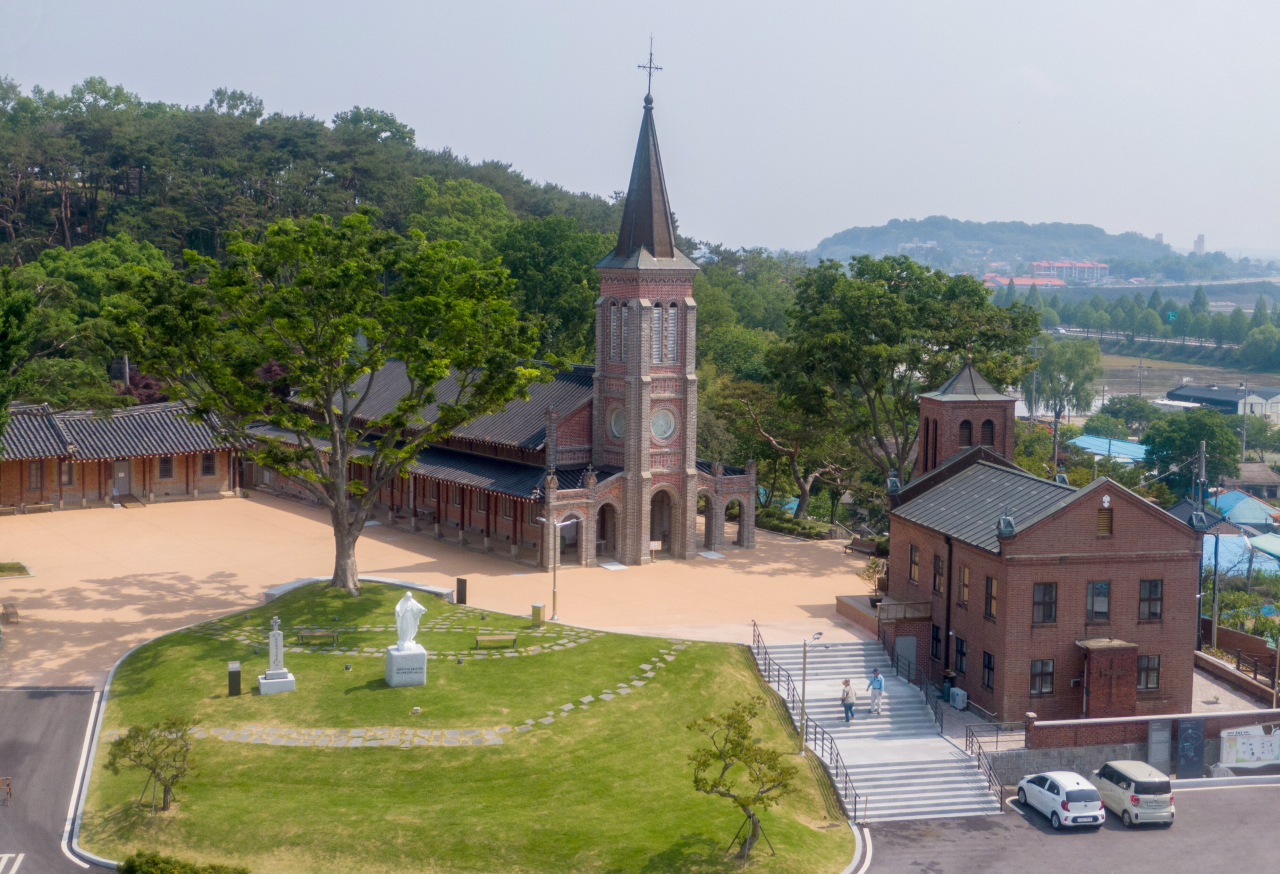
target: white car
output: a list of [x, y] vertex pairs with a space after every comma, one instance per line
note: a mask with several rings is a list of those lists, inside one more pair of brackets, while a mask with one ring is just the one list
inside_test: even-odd
[[1100, 793], [1089, 781], [1074, 772], [1064, 771], [1054, 771], [1025, 777], [1018, 784], [1017, 796], [1020, 804], [1038, 810], [1048, 818], [1052, 827], [1057, 830], [1065, 826], [1084, 826], [1101, 827], [1107, 816]]

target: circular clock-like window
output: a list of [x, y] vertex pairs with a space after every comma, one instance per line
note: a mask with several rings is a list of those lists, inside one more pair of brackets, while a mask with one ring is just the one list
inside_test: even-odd
[[624, 408], [615, 409], [610, 418], [610, 429], [614, 437], [621, 439], [624, 435], [626, 418]]
[[674, 415], [668, 410], [662, 409], [653, 414], [651, 421], [651, 431], [653, 436], [661, 440], [670, 437], [674, 432], [676, 424]]

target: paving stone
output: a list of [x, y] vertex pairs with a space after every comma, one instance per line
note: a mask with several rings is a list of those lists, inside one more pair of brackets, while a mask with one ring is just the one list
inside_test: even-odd
[[343, 737], [338, 737], [333, 739], [330, 745], [333, 747], [345, 747], [348, 742], [347, 738]]
[[294, 746], [298, 745], [298, 740], [295, 738], [289, 738], [283, 741], [283, 745], [288, 746]]
[[555, 645], [550, 648], [553, 650], [562, 650], [564, 647], [561, 645]]
[[363, 738], [356, 737], [349, 740], [347, 744], [348, 747], [358, 747], [363, 746], [364, 742]]
[[283, 743], [283, 739], [277, 736], [273, 736], [267, 741], [269, 745], [280, 745]]
[[504, 725], [502, 726], [497, 726], [494, 730], [498, 733], [503, 733], [511, 731], [513, 727]]
[[460, 734], [460, 730], [445, 730], [443, 734], [447, 737], [457, 738]]
[[459, 740], [455, 737], [447, 737], [443, 740], [443, 744], [449, 746], [454, 746], [459, 745]]
[[203, 739], [208, 736], [206, 732], [201, 731], [194, 734], [194, 739]]
[[265, 737], [259, 736], [255, 736], [248, 742], [257, 744], [258, 743], [266, 743], [267, 741]]
[[414, 746], [424, 746], [430, 744], [429, 738], [419, 737], [415, 737], [412, 742]]
[[632, 690], [624, 686], [625, 687], [621, 687], [617, 690], [618, 694], [623, 695], [629, 694]]
[[566, 712], [573, 709], [575, 705], [571, 703], [568, 703], [560, 706], [560, 710]]
[[651, 672], [646, 672], [643, 676], [648, 678], [652, 678], [656, 676], [655, 672], [649, 671]]
[[[634, 686], [644, 686], [646, 681], [640, 680], [636, 680], [631, 684]], [[651, 673], [647, 676], [653, 676]]]
[[291, 647], [288, 651], [292, 653], [300, 653], [305, 651], [303, 647]]
[[347, 732], [349, 736], [354, 737], [363, 737], [368, 734], [368, 730], [364, 729], [352, 729]]
[[616, 696], [606, 693], [600, 695], [600, 699], [606, 701], [611, 700]]
[[299, 746], [311, 746], [316, 744], [318, 742], [314, 739], [310, 738], [307, 738], [300, 741]]
[[484, 740], [484, 745], [503, 745], [504, 743], [503, 738], [494, 737], [492, 738], [488, 738]]
[[555, 721], [554, 718], [549, 716], [538, 720], [541, 724], [549, 724]]
[[641, 664], [640, 667], [643, 671], [647, 671], [652, 670], [653, 665], [645, 663], [647, 664]]
[[528, 720], [526, 720], [526, 725], [532, 725], [535, 721], [531, 719]]
[[463, 736], [467, 736], [467, 737], [482, 733], [476, 729], [466, 729], [461, 732]]
[[587, 695], [578, 700], [583, 704], [588, 704], [595, 700], [593, 696]]
[[522, 732], [532, 730], [532, 726], [528, 725], [523, 725], [515, 727], [517, 731]]
[[664, 655], [663, 658], [667, 661], [669, 662], [674, 661], [675, 657], [674, 655]]

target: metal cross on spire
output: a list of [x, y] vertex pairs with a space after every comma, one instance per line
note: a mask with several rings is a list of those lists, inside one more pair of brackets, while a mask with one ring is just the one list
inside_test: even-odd
[[662, 67], [654, 65], [653, 60], [653, 38], [651, 34], [648, 63], [644, 65], [637, 65], [638, 69], [647, 71], [648, 78], [647, 93], [651, 96], [652, 73], [656, 71], [662, 71]]

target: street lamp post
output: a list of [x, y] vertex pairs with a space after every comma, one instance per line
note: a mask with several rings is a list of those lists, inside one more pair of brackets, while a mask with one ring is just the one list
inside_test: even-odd
[[803, 642], [802, 669], [802, 682], [800, 708], [800, 744], [798, 753], [801, 757], [805, 755], [805, 706], [807, 686], [807, 651], [810, 643], [822, 638], [823, 632], [817, 632], [810, 638], [806, 638]]
[[[558, 589], [557, 584], [557, 572], [560, 556], [558, 532], [560, 528], [576, 523], [578, 519], [572, 519], [557, 523], [554, 523], [556, 534], [554, 541], [550, 546], [553, 551], [550, 556], [553, 570], [553, 599], [551, 621], [558, 621], [557, 600]], [[547, 520], [543, 517], [537, 517], [538, 522], [545, 524]]]

